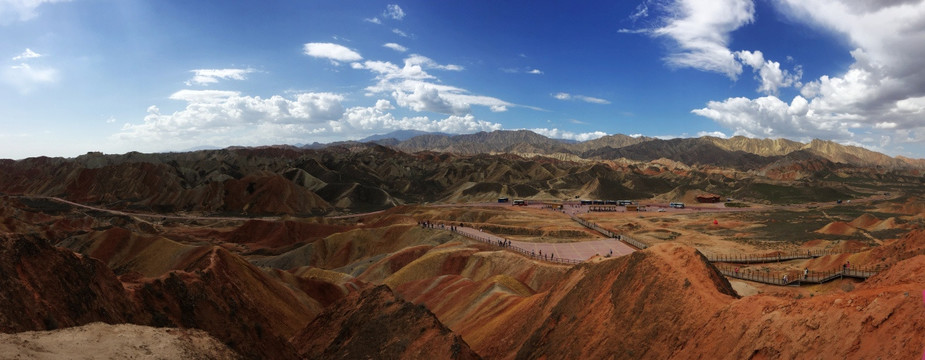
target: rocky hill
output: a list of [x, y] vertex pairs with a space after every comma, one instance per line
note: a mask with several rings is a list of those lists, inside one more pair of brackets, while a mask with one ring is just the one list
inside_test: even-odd
[[[85, 204], [137, 211], [256, 215], [275, 214], [315, 215], [379, 210], [411, 203], [489, 201], [502, 197], [548, 200], [583, 198], [608, 199], [635, 199], [666, 198], [696, 190], [759, 202], [775, 201], [775, 195], [750, 189], [754, 183], [769, 183], [784, 190], [814, 187], [823, 191], [797, 191], [794, 202], [827, 201], [853, 196], [856, 188], [844, 182], [871, 180], [886, 184], [914, 183], [920, 179], [918, 170], [873, 166], [859, 166], [835, 162], [808, 148], [781, 155], [760, 155], [740, 150], [729, 151], [708, 138], [661, 140], [615, 136], [598, 139], [594, 144], [614, 144], [572, 155], [593, 143], [558, 143], [527, 131], [512, 134], [535, 142], [513, 143], [509, 133], [484, 133], [472, 135], [470, 140], [447, 143], [443, 153], [425, 151], [410, 153], [374, 144], [355, 144], [314, 150], [289, 147], [235, 148], [184, 153], [104, 155], [95, 152], [72, 159], [46, 158], [0, 161], [0, 193], [54, 196]], [[486, 143], [533, 152], [529, 157], [507, 154], [484, 154]], [[560, 152], [548, 157], [538, 155], [543, 152]]]
[[[925, 169], [921, 160], [899, 157], [895, 158], [863, 148], [816, 139], [807, 144], [785, 139], [758, 139], [736, 136], [728, 139], [709, 137], [663, 140], [641, 136], [632, 137], [620, 134], [609, 135], [596, 139], [580, 142], [551, 139], [527, 130], [508, 131], [502, 130], [489, 133], [484, 132], [464, 135], [426, 134], [406, 139], [381, 143], [400, 150], [410, 152], [429, 151], [465, 154], [508, 153], [525, 154], [540, 154], [548, 156], [568, 154], [586, 158], [602, 158], [613, 159], [624, 157], [637, 160], [644, 159], [650, 160], [662, 157], [690, 164], [697, 157], [678, 150], [688, 148], [699, 151], [699, 155], [706, 155], [708, 159], [700, 159], [703, 164], [716, 164], [721, 160], [732, 160], [741, 157], [733, 154], [719, 154], [720, 150], [731, 153], [740, 152], [766, 157], [777, 157], [804, 150], [831, 162], [864, 167], [880, 167], [892, 169]], [[653, 142], [624, 152], [613, 150]], [[704, 144], [713, 144], [720, 149], [711, 149]]]
[[100, 323], [91, 324], [52, 331], [34, 331], [11, 334], [0, 334], [0, 357], [10, 359], [35, 360], [72, 359], [131, 359], [146, 360], [169, 359], [210, 360], [236, 360], [242, 357], [203, 331], [192, 329], [179, 329], [157, 328], [129, 324], [111, 325]]

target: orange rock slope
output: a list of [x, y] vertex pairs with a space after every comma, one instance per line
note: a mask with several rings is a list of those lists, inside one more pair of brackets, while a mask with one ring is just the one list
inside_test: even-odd
[[394, 287], [403, 297], [424, 304], [452, 329], [460, 334], [480, 355], [491, 358], [534, 358], [557, 359], [594, 358], [640, 359], [689, 358], [717, 359], [722, 358], [909, 358], [921, 356], [925, 337], [925, 311], [920, 294], [925, 285], [925, 276], [907, 276], [925, 273], [925, 255], [905, 260], [850, 291], [806, 298], [759, 295], [739, 298], [726, 280], [692, 247], [664, 244], [620, 258], [585, 264], [572, 268], [552, 286], [534, 293], [518, 287], [523, 282], [497, 277], [475, 279], [449, 274], [405, 282]]

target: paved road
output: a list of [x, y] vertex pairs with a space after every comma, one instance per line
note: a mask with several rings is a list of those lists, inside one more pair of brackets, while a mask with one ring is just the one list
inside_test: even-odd
[[[521, 248], [537, 254], [551, 254], [560, 259], [566, 259], [580, 261], [584, 261], [595, 255], [606, 256], [612, 252], [612, 256], [623, 256], [631, 253], [635, 250], [627, 245], [615, 239], [604, 239], [600, 240], [567, 243], [540, 243], [510, 240], [512, 246]], [[505, 238], [495, 235], [483, 232], [476, 229], [465, 227], [458, 227], [456, 231], [473, 236], [477, 236], [486, 238], [496, 244], [500, 240], [505, 240]]]

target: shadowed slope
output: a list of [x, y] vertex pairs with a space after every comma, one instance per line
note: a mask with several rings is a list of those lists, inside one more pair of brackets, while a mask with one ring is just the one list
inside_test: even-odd
[[397, 297], [386, 286], [377, 286], [351, 295], [327, 309], [291, 339], [303, 357], [315, 359], [369, 358], [408, 359], [475, 359], [479, 358], [460, 337], [441, 324], [432, 313], [422, 306], [414, 305]]

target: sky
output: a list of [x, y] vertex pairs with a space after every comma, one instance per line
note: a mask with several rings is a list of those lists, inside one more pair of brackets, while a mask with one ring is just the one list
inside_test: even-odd
[[816, 138], [919, 159], [925, 154], [925, 0], [649, 0], [562, 2], [524, 1], [408, 1], [332, 0], [197, 1], [151, 0], [0, 0], [0, 159], [45, 156], [74, 157], [94, 150], [106, 153], [183, 151], [218, 147], [324, 143], [349, 140], [406, 129], [459, 134], [483, 131], [527, 129], [549, 137], [582, 141], [614, 133], [669, 138], [698, 136], [780, 138], [806, 142]]

